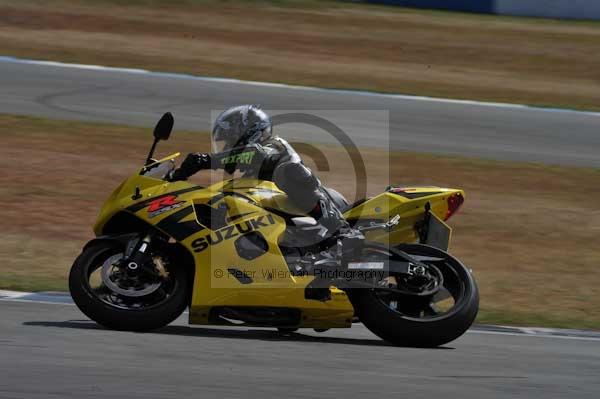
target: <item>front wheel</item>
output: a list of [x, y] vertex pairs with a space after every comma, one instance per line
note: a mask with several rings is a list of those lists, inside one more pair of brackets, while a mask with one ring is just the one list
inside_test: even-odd
[[432, 247], [416, 244], [406, 244], [397, 248], [407, 253], [427, 257], [444, 258], [443, 262], [434, 264], [443, 276], [443, 287], [432, 296], [419, 297], [374, 289], [355, 289], [350, 291], [349, 295], [360, 321], [370, 330], [382, 339], [399, 346], [430, 347], [441, 346], [458, 338], [472, 325], [478, 312], [479, 298], [477, 285], [470, 271], [457, 259], [445, 252]]
[[71, 269], [69, 279], [69, 287], [72, 298], [82, 312], [96, 322], [111, 329], [135, 331], [147, 331], [165, 326], [180, 316], [188, 305], [190, 285], [186, 267], [171, 260], [175, 257], [170, 257], [166, 254], [155, 254], [152, 260], [155, 273], [146, 273], [134, 276], [129, 275], [118, 266], [125, 250], [119, 244], [110, 242], [101, 242], [85, 248], [75, 261]]

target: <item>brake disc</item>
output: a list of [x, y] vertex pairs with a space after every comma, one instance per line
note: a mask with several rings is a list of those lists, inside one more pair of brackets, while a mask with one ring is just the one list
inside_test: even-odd
[[110, 278], [114, 276], [113, 272], [116, 265], [116, 263], [124, 257], [123, 252], [109, 257], [103, 264], [101, 274], [101, 279], [105, 286], [115, 293], [127, 297], [142, 297], [151, 294], [160, 288], [162, 282], [148, 283], [142, 288], [130, 287], [126, 288], [119, 285], [119, 280], [114, 280]]

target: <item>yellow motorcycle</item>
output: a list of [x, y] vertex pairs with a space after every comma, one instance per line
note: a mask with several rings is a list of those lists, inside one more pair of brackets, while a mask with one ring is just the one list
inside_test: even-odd
[[330, 234], [315, 219], [294, 210], [284, 193], [273, 182], [242, 178], [226, 180], [204, 187], [185, 181], [169, 182], [177, 153], [158, 161], [151, 159], [157, 143], [170, 137], [174, 118], [167, 112], [154, 129], [154, 141], [145, 165], [118, 186], [103, 205], [94, 227], [96, 238], [87, 243], [73, 264], [69, 278], [70, 294], [81, 311], [101, 325], [120, 330], [147, 331], [165, 326], [177, 318], [189, 307], [189, 324], [273, 327], [282, 332], [292, 332], [299, 328], [312, 328], [317, 331], [349, 327], [359, 321], [379, 337], [396, 345], [424, 347], [439, 346], [458, 338], [472, 325], [478, 310], [478, 289], [470, 270], [447, 252], [451, 230], [444, 222], [454, 214], [463, 203], [464, 193], [460, 190], [435, 187], [389, 187], [379, 195], [349, 204], [336, 191], [330, 190], [331, 197], [353, 228]]

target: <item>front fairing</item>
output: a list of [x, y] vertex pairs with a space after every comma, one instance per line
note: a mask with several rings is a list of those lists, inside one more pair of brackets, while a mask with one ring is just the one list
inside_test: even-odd
[[[150, 219], [146, 213], [140, 212], [143, 204], [147, 205], [149, 200], [171, 193], [178, 195], [178, 200], [192, 201], [195, 196], [197, 201], [205, 196], [207, 200], [218, 193], [235, 191], [258, 204], [274, 207], [278, 204], [285, 203], [285, 194], [279, 190], [275, 184], [271, 182], [252, 179], [240, 179], [219, 181], [207, 187], [203, 187], [201, 194], [195, 190], [201, 188], [186, 181], [170, 182], [157, 178], [136, 173], [130, 176], [114, 190], [104, 203], [94, 226], [94, 232], [97, 236], [103, 234], [104, 225], [117, 213], [123, 211], [135, 213], [142, 219], [154, 224], [163, 219], [159, 216]], [[184, 192], [186, 194], [178, 194]]]
[[94, 232], [97, 236], [101, 235], [105, 224], [117, 213], [128, 209], [136, 204], [172, 191], [193, 187], [189, 182], [168, 182], [161, 179], [140, 175], [136, 173], [125, 179], [111, 194], [105, 201], [102, 206], [93, 228]]
[[144, 167], [140, 170], [126, 178], [109, 196], [104, 202], [94, 225], [93, 229], [96, 236], [102, 235], [102, 231], [106, 223], [117, 213], [124, 210], [137, 203], [169, 191], [191, 186], [189, 183], [185, 182], [170, 183], [165, 180], [166, 175], [174, 168], [174, 160], [180, 153], [175, 153]]
[[293, 215], [297, 215], [304, 214], [302, 210], [298, 209], [288, 198], [287, 194], [280, 189], [275, 183], [271, 181], [252, 178], [238, 178], [217, 183], [207, 188], [213, 191], [231, 192], [234, 191], [248, 198], [261, 207], [265, 209], [276, 209], [281, 212]]

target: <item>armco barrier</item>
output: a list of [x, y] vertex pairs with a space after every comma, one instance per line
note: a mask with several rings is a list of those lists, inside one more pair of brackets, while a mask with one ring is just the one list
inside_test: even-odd
[[365, 0], [362, 2], [385, 4], [419, 8], [440, 9], [459, 11], [505, 15], [554, 18], [575, 19], [593, 19], [600, 20], [600, 0]]
[[458, 11], [485, 13], [494, 13], [494, 8], [495, 0], [366, 0], [367, 3], [377, 3], [419, 8], [442, 9]]
[[495, 0], [494, 12], [497, 14], [510, 15], [573, 19], [600, 19], [600, 0]]

